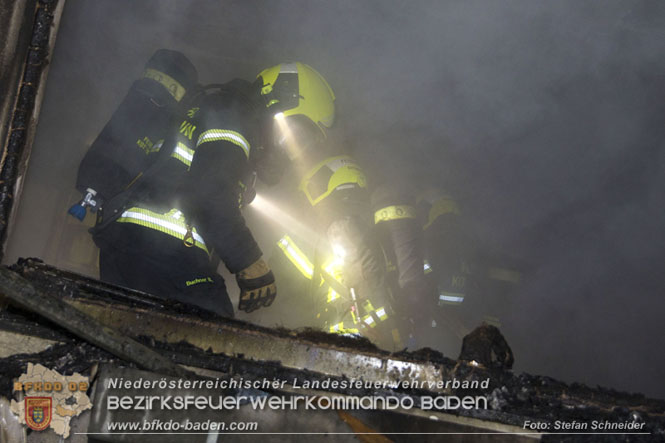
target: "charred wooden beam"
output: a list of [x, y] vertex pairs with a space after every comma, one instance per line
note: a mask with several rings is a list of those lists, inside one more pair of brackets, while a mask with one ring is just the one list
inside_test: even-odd
[[[16, 2], [8, 7], [12, 10], [20, 5], [27, 5], [34, 8], [34, 14], [23, 19], [23, 24], [11, 23], [7, 30], [20, 29], [24, 34], [30, 29], [29, 43], [26, 48], [21, 45], [21, 53], [5, 59], [12, 62], [12, 66], [0, 65], [0, 80], [10, 80], [4, 71], [15, 71], [19, 66], [23, 76], [17, 84], [5, 83], [0, 89], [12, 89], [3, 94], [2, 101], [17, 99], [12, 104], [11, 123], [5, 136], [4, 128], [0, 132], [0, 144], [2, 148], [0, 167], [0, 259], [4, 256], [5, 246], [12, 220], [21, 190], [21, 182], [19, 178], [25, 173], [42, 101], [46, 78], [60, 18], [65, 0], [40, 0], [36, 2]], [[3, 109], [10, 103], [3, 103]], [[13, 36], [9, 36], [8, 41], [12, 41]]]
[[114, 329], [107, 326], [67, 303], [60, 298], [51, 296], [35, 289], [31, 283], [16, 273], [4, 267], [0, 267], [0, 292], [14, 303], [51, 321], [60, 325], [77, 336], [121, 358], [135, 363], [154, 372], [183, 376], [188, 372], [157, 353]]
[[[602, 388], [591, 388], [578, 384], [566, 384], [547, 377], [525, 374], [515, 375], [506, 369], [486, 367], [469, 362], [450, 360], [431, 350], [391, 354], [377, 349], [365, 341], [317, 332], [300, 332], [263, 328], [240, 321], [220, 317], [198, 309], [150, 295], [112, 286], [72, 273], [59, 270], [34, 260], [22, 260], [12, 268], [37, 288], [83, 311], [100, 322], [113, 327], [154, 349], [168, 359], [191, 368], [201, 376], [294, 379], [313, 381], [354, 379], [374, 381], [469, 381], [490, 379], [488, 389], [423, 388], [351, 389], [324, 388], [319, 393], [350, 395], [409, 395], [418, 401], [426, 395], [483, 395], [488, 399], [489, 408], [449, 413], [415, 410], [411, 414], [419, 413], [444, 421], [463, 422], [476, 429], [503, 430], [522, 428], [526, 419], [552, 423], [558, 420], [607, 420], [645, 423], [642, 430], [660, 438], [665, 435], [665, 401], [646, 398], [642, 395], [622, 393]], [[617, 437], [616, 441], [642, 441], [635, 438], [630, 440]]]

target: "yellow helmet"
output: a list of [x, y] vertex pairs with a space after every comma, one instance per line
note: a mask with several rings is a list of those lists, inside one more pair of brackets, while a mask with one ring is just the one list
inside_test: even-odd
[[266, 106], [274, 110], [276, 114], [280, 112], [286, 117], [295, 116], [305, 117], [315, 124], [326, 138], [325, 130], [331, 127], [334, 121], [335, 113], [334, 101], [335, 97], [331, 88], [325, 79], [318, 72], [308, 65], [298, 62], [282, 63], [262, 71], [257, 77], [262, 79], [262, 86], [261, 93], [266, 100]]

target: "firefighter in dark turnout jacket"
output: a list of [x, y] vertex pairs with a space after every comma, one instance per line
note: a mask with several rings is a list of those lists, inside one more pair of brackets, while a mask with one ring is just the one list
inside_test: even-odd
[[229, 316], [234, 314], [222, 277], [217, 274], [213, 255], [218, 256], [235, 276], [240, 289], [239, 309], [249, 312], [271, 304], [276, 294], [274, 278], [240, 212], [243, 192], [249, 186], [255, 170], [271, 181], [275, 178], [271, 168], [261, 164], [270, 159], [267, 138], [275, 110], [267, 107], [260, 93], [263, 83], [259, 80], [253, 83], [235, 80], [206, 91], [200, 91], [189, 101], [186, 112], [170, 133], [165, 133], [163, 143], [157, 143], [150, 154], [155, 158], [129, 185], [129, 195], [121, 205], [103, 204], [102, 229], [95, 231], [95, 241], [100, 247], [100, 272], [104, 280], [187, 302], [199, 297], [199, 304]]

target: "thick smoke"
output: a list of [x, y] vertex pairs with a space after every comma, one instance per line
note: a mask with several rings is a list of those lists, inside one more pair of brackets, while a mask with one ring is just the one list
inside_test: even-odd
[[516, 369], [665, 397], [661, 374], [665, 373], [665, 350], [660, 342], [665, 305], [664, 260], [665, 118], [665, 4], [658, 2], [612, 1], [396, 1], [343, 1], [277, 0], [271, 1], [67, 0], [17, 226], [7, 255], [10, 262], [21, 256], [55, 257], [64, 245], [56, 240], [72, 191], [78, 162], [150, 55], [156, 48], [169, 47], [185, 52], [199, 68], [203, 82], [220, 82], [239, 76], [249, 79], [264, 67], [292, 58], [307, 62], [325, 74], [337, 93], [339, 118], [337, 130], [362, 160], [415, 186], [439, 185], [457, 195], [481, 245], [522, 259], [530, 267], [502, 327], [516, 354]]

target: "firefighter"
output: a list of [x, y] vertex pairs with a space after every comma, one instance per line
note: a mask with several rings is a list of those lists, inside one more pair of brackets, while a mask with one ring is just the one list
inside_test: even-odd
[[457, 201], [450, 193], [441, 189], [431, 188], [420, 194], [418, 206], [426, 246], [425, 255], [427, 260], [428, 276], [436, 291], [436, 299], [440, 308], [432, 310], [438, 314], [433, 322], [445, 327], [461, 340], [480, 321], [500, 328], [502, 315], [511, 309], [511, 296], [520, 284], [522, 273], [528, 267], [519, 260], [479, 241], [474, 234]]
[[[350, 155], [336, 153], [335, 145], [319, 152], [319, 160], [314, 156], [304, 163], [306, 173], [302, 176], [299, 187], [316, 214], [325, 234], [328, 250], [332, 252], [339, 264], [337, 280], [342, 282], [344, 287], [331, 287], [341, 298], [338, 303], [346, 302], [348, 313], [341, 316], [339, 322], [330, 324], [331, 329], [346, 332], [350, 328], [368, 337], [378, 345], [391, 350], [402, 348], [403, 344], [396, 328], [393, 296], [386, 278], [386, 263], [382, 248], [373, 225], [370, 196], [365, 172]], [[320, 257], [316, 257], [317, 268], [322, 268], [321, 273], [327, 272]], [[323, 277], [329, 284], [331, 279], [329, 273]]]
[[459, 347], [459, 342], [469, 331], [465, 314], [471, 290], [476, 296], [478, 292], [476, 285], [477, 274], [474, 242], [470, 232], [463, 222], [459, 204], [449, 193], [431, 186], [420, 192], [416, 203], [419, 224], [422, 228], [424, 244], [425, 272], [430, 289], [430, 294], [423, 305], [423, 311], [428, 313], [427, 317], [422, 319], [417, 333], [422, 344], [449, 353], [455, 352]]
[[322, 149], [311, 153], [301, 161], [301, 170], [305, 171], [300, 180], [299, 189], [306, 198], [315, 214], [325, 236], [329, 250], [345, 264], [342, 268], [344, 284], [362, 295], [381, 297], [385, 291], [385, 269], [382, 252], [372, 229], [370, 203], [367, 180], [363, 169], [351, 156], [339, 153], [335, 146], [327, 146]]
[[393, 176], [392, 180], [383, 179], [373, 190], [372, 197], [373, 222], [386, 257], [389, 283], [393, 290], [393, 303], [397, 316], [399, 328], [408, 347], [414, 348], [423, 342], [418, 340], [422, 334], [421, 326], [427, 322], [430, 311], [428, 304], [432, 294], [431, 284], [425, 277], [423, 232], [418, 216], [414, 194], [407, 185], [397, 183]]
[[424, 236], [426, 267], [427, 274], [432, 276], [436, 285], [439, 304], [458, 305], [462, 303], [469, 289], [472, 265], [474, 252], [472, 247], [473, 243], [469, 234], [462, 223], [459, 205], [448, 193], [431, 187], [419, 196], [417, 204], [418, 215]]
[[[280, 65], [265, 71], [261, 74], [268, 84], [263, 90], [270, 103], [274, 100], [282, 106], [276, 117], [275, 145], [287, 161], [290, 174], [304, 200], [316, 217], [317, 233], [297, 242], [289, 235], [283, 237], [277, 245], [293, 266], [288, 267], [295, 279], [305, 278], [299, 288], [310, 288], [309, 293], [319, 297], [317, 302], [306, 304], [304, 299], [290, 305], [302, 306], [303, 315], [320, 316], [327, 329], [334, 332], [359, 332], [392, 349], [396, 347], [391, 319], [392, 313], [390, 296], [385, 277], [385, 260], [374, 231], [367, 180], [362, 168], [329, 133], [333, 104], [327, 109], [319, 109], [319, 119], [303, 119], [297, 113], [308, 105], [306, 100], [294, 100], [314, 84], [292, 82], [293, 72], [310, 69], [305, 65], [297, 63]], [[316, 82], [317, 94], [334, 99], [334, 94], [326, 82]], [[303, 243], [313, 246], [309, 255], [302, 252], [308, 248]], [[290, 103], [279, 97], [291, 97]], [[323, 243], [317, 239], [318, 235], [324, 238]], [[291, 292], [303, 293], [302, 289]]]
[[[248, 194], [256, 174], [267, 181], [274, 180], [281, 172], [274, 167], [264, 165], [271, 160], [269, 137], [274, 115], [280, 107], [265, 101], [262, 92], [266, 82], [260, 77], [254, 83], [238, 80], [206, 89], [199, 88], [170, 132], [164, 135], [163, 142], [155, 147], [152, 163], [124, 186], [126, 190], [102, 204], [103, 215], [93, 238], [100, 248], [100, 273], [103, 280], [186, 302], [198, 301], [198, 304], [227, 316], [234, 316], [223, 278], [216, 271], [217, 264], [213, 257], [217, 256], [236, 277], [240, 292], [238, 309], [248, 312], [270, 305], [276, 296], [274, 277], [240, 212], [243, 196]], [[295, 74], [295, 80], [307, 84], [309, 72]], [[146, 115], [126, 116], [130, 120], [149, 120]], [[299, 115], [309, 119], [311, 114], [306, 110]], [[308, 101], [315, 105], [318, 98], [312, 97]]]

